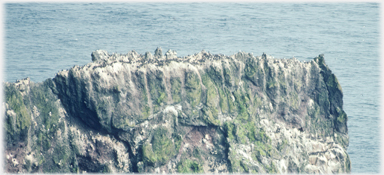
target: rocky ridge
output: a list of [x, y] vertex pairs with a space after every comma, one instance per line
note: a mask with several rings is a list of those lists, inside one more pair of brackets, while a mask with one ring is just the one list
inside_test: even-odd
[[301, 62], [296, 59], [275, 59], [265, 54], [258, 56], [242, 52], [230, 56], [210, 54], [204, 51], [185, 57], [177, 57], [176, 52], [169, 50], [163, 56], [161, 48], [157, 48], [153, 56], [149, 51], [142, 55], [134, 51], [124, 54], [110, 54], [106, 51], [98, 50], [92, 53], [92, 62], [82, 66], [75, 66], [68, 70], [62, 70], [53, 78], [40, 83], [33, 83], [28, 78], [12, 83], [5, 83], [5, 102], [2, 106], [5, 112], [6, 152], [6, 172], [125, 172], [178, 173], [209, 172], [224, 173], [233, 172], [256, 173], [341, 173], [350, 172], [350, 160], [346, 151], [348, 144], [347, 115], [343, 110], [342, 89], [336, 77], [325, 63], [323, 54], [308, 62]]

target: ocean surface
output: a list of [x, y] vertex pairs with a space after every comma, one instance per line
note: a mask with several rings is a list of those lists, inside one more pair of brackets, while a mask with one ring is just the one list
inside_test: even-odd
[[131, 49], [143, 54], [148, 50], [153, 54], [156, 47], [162, 47], [164, 53], [169, 49], [176, 50], [179, 56], [187, 56], [204, 50], [214, 54], [231, 55], [239, 51], [252, 52], [255, 56], [265, 53], [276, 58], [292, 58], [293, 56], [302, 61], [308, 61], [323, 53], [327, 64], [336, 75], [342, 87], [344, 95], [344, 109], [348, 115], [348, 125], [350, 140], [348, 151], [352, 164], [352, 173], [380, 173], [380, 167], [380, 88], [380, 4], [376, 3], [175, 3], [73, 3], [69, 4], [49, 3], [4, 3], [4, 40], [5, 52], [4, 81], [14, 82], [18, 79], [29, 77], [35, 82], [40, 82], [48, 78], [53, 78], [57, 72], [78, 65], [83, 65], [91, 61], [91, 52], [100, 49], [106, 50], [110, 53], [128, 53]]

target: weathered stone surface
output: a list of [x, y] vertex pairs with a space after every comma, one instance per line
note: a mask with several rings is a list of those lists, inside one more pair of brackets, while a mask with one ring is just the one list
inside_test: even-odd
[[91, 58], [92, 56], [92, 61], [107, 60], [109, 56], [108, 52], [103, 50], [97, 50], [93, 52], [92, 51]]
[[58, 72], [56, 76], [41, 83], [33, 83], [27, 79], [12, 83], [5, 83], [6, 100], [3, 106], [6, 118], [6, 172], [126, 172], [177, 173], [208, 172], [225, 173], [232, 172], [255, 173], [327, 173], [350, 172], [350, 160], [346, 151], [348, 143], [347, 117], [342, 107], [342, 89], [336, 77], [327, 66], [323, 54], [308, 62], [301, 62], [295, 59], [276, 59], [265, 54], [256, 57], [251, 54], [240, 52], [232, 56], [214, 55], [204, 51], [187, 57], [176, 57], [176, 52], [169, 50], [163, 57], [161, 48], [157, 48], [153, 57], [149, 51], [142, 56], [133, 50], [127, 54], [111, 54], [99, 50], [92, 53], [92, 62], [85, 65]]
[[170, 49], [166, 52], [165, 57], [166, 55], [166, 59], [173, 59], [177, 58], [177, 54], [176, 51], [173, 51]]

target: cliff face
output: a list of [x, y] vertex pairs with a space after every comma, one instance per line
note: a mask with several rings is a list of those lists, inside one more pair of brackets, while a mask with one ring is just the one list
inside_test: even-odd
[[347, 116], [343, 110], [342, 89], [336, 77], [326, 65], [322, 54], [309, 62], [300, 62], [295, 59], [275, 59], [263, 54], [262, 57], [240, 52], [232, 56], [214, 55], [203, 51], [197, 54], [182, 58], [177, 57], [176, 52], [168, 51], [164, 56], [158, 48], [153, 56], [150, 52], [141, 55], [133, 51], [125, 55], [112, 54], [99, 50], [92, 53], [92, 62], [84, 66], [77, 66], [60, 72], [53, 78], [40, 83], [33, 83], [27, 79], [5, 84], [6, 148], [6, 172], [156, 172], [177, 173], [196, 172], [303, 173], [321, 173], [350, 172], [350, 160], [346, 150], [348, 146]]

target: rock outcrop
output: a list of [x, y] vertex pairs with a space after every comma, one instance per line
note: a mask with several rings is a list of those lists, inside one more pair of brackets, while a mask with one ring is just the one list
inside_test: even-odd
[[347, 115], [343, 110], [342, 89], [336, 77], [325, 64], [324, 56], [320, 55], [309, 62], [301, 62], [295, 59], [275, 59], [265, 54], [258, 56], [242, 52], [230, 56], [210, 54], [204, 51], [187, 57], [177, 57], [175, 51], [170, 50], [163, 56], [161, 48], [157, 48], [154, 55], [148, 52], [142, 56], [133, 50], [127, 54], [112, 54], [99, 50], [92, 53], [92, 62], [85, 65], [58, 72], [56, 76], [41, 83], [32, 83], [28, 78], [14, 83], [5, 83], [5, 99], [4, 107], [6, 142], [5, 158], [6, 172], [102, 172], [179, 173], [208, 172], [225, 173], [233, 172], [252, 173], [341, 173], [350, 172], [350, 160], [346, 151], [348, 144]]

